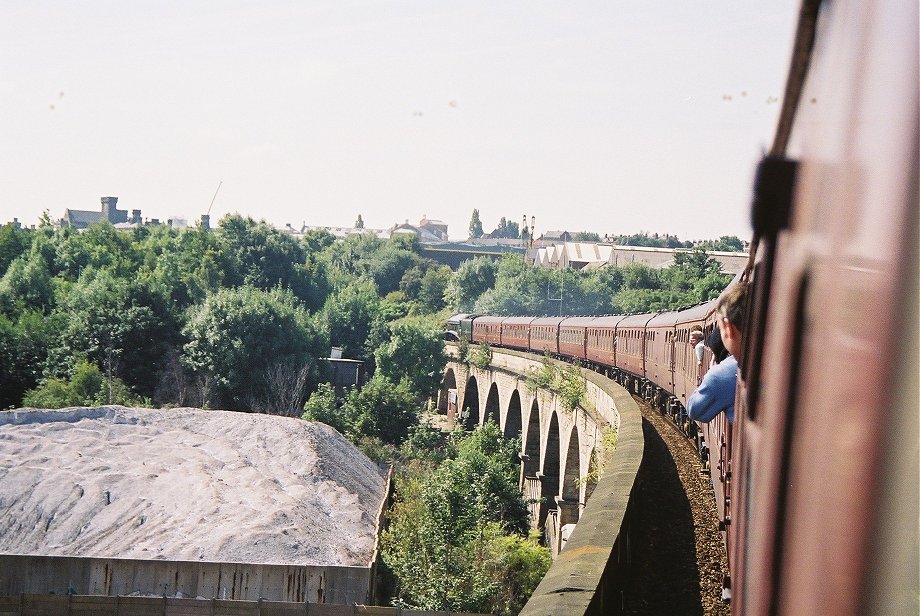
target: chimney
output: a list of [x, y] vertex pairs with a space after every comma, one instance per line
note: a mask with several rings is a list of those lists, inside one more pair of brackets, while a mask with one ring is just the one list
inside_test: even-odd
[[118, 197], [107, 196], [109, 197], [101, 197], [102, 211], [102, 216], [110, 222], [115, 223], [114, 217], [118, 199]]
[[201, 215], [200, 222], [200, 226], [204, 229], [208, 231], [210, 230], [210, 218], [209, 214]]
[[141, 210], [137, 209], [132, 210], [131, 218], [130, 223], [140, 225], [142, 221], [141, 220]]

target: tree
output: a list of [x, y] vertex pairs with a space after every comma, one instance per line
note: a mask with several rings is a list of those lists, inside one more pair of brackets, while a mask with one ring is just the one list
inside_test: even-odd
[[328, 330], [332, 345], [342, 348], [344, 357], [365, 360], [371, 358], [376, 347], [384, 336], [385, 324], [381, 316], [380, 300], [374, 283], [365, 279], [359, 279], [346, 286], [338, 292], [330, 296], [323, 311], [328, 325]]
[[401, 479], [398, 484], [397, 500], [389, 515], [390, 525], [381, 538], [383, 559], [399, 579], [401, 603], [411, 607], [432, 610], [471, 611], [507, 614], [523, 604], [549, 566], [549, 551], [537, 546], [534, 538], [526, 539], [527, 507], [518, 485], [517, 440], [503, 438], [497, 426], [491, 423], [476, 428], [456, 445], [456, 456], [445, 461], [433, 472], [419, 478]]
[[469, 227], [469, 233], [471, 238], [480, 238], [483, 234], [483, 228], [478, 209], [473, 209]]
[[417, 298], [419, 305], [423, 307], [423, 311], [430, 312], [435, 312], [445, 307], [447, 290], [453, 274], [448, 266], [436, 266], [428, 269], [422, 278]]
[[375, 355], [378, 373], [395, 382], [404, 378], [417, 399], [424, 399], [432, 395], [437, 389], [440, 383], [442, 370], [446, 360], [444, 352], [443, 331], [435, 324], [416, 320], [394, 324], [389, 342], [377, 348]]
[[45, 261], [37, 251], [30, 252], [14, 259], [0, 280], [0, 311], [10, 315], [29, 309], [45, 312], [49, 312], [53, 303], [53, 291], [52, 278], [47, 268]]
[[598, 233], [594, 232], [581, 231], [573, 234], [572, 241], [581, 242], [600, 242], [601, 239]]
[[329, 383], [321, 383], [317, 389], [309, 398], [304, 406], [304, 412], [301, 419], [324, 423], [334, 428], [343, 434], [348, 434], [349, 428], [348, 419], [340, 409], [334, 387]]
[[410, 427], [418, 423], [419, 411], [416, 395], [406, 379], [395, 382], [380, 373], [376, 375], [361, 388], [352, 390], [347, 396], [342, 408], [352, 441], [364, 436], [379, 438], [386, 443], [398, 445], [406, 438]]
[[457, 310], [465, 312], [472, 311], [476, 302], [481, 295], [495, 286], [498, 266], [494, 260], [484, 256], [479, 256], [462, 263], [453, 277], [446, 294], [451, 298], [450, 304]]
[[362, 218], [361, 214], [358, 214], [357, 219], [354, 226], [357, 229], [364, 229], [364, 222]]
[[490, 234], [494, 238], [504, 238], [515, 239], [519, 237], [520, 233], [518, 223], [513, 221], [508, 221], [505, 217], [501, 217], [498, 227]]
[[40, 312], [26, 310], [12, 319], [0, 314], [0, 409], [14, 408], [20, 406], [25, 392], [36, 387], [41, 379], [50, 348], [57, 345], [58, 336], [64, 325], [59, 315], [46, 315]]
[[34, 389], [26, 392], [23, 403], [28, 407], [53, 409], [74, 406], [94, 406], [106, 404], [118, 404], [126, 406], [149, 406], [151, 401], [135, 395], [120, 379], [108, 380], [96, 366], [84, 359], [76, 364], [73, 374], [69, 381], [55, 378], [50, 378]]
[[11, 263], [18, 257], [26, 252], [32, 244], [32, 239], [28, 230], [22, 229], [11, 223], [0, 226], [0, 277], [4, 274]]
[[144, 396], [152, 396], [159, 381], [158, 373], [169, 350], [179, 345], [179, 325], [171, 313], [163, 296], [144, 279], [120, 277], [111, 269], [97, 270], [90, 268], [82, 273], [79, 279], [62, 299], [57, 310], [66, 325], [61, 335], [61, 345], [55, 351], [58, 364], [71, 365], [78, 358], [85, 358], [99, 366], [107, 376], [118, 376]]
[[309, 373], [315, 377], [318, 373], [317, 358], [327, 356], [329, 339], [290, 292], [282, 289], [263, 291], [250, 286], [235, 289], [222, 289], [209, 297], [199, 306], [193, 308], [183, 332], [189, 341], [184, 348], [184, 361], [196, 374], [208, 378], [213, 385], [211, 404], [221, 404], [232, 410], [247, 410], [251, 401], [265, 399], [266, 371], [277, 362], [291, 362], [308, 365]]

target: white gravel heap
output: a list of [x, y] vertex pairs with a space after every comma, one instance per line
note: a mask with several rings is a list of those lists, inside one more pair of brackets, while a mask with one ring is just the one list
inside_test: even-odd
[[110, 407], [51, 410], [22, 409], [0, 412], [0, 553], [65, 556], [275, 564], [367, 566], [373, 557], [378, 512], [385, 497], [385, 473], [332, 428], [320, 423], [267, 415], [193, 409], [152, 410]]

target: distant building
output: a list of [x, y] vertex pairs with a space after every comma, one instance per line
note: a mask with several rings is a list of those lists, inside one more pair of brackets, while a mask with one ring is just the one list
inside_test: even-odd
[[419, 224], [419, 228], [431, 234], [444, 242], [448, 241], [448, 224], [438, 220], [427, 219], [427, 216], [423, 216]]
[[[93, 211], [65, 209], [64, 217], [58, 222], [60, 226], [83, 230], [94, 224], [105, 221], [113, 225], [116, 229], [127, 230], [143, 226], [154, 226], [160, 224], [160, 219], [154, 218], [143, 221], [141, 215], [141, 210], [137, 209], [132, 210], [129, 217], [127, 210], [117, 210], [118, 197], [108, 196], [101, 198], [101, 211]], [[169, 226], [178, 229], [184, 229], [188, 227], [188, 220], [179, 216], [175, 216], [166, 221]], [[210, 230], [210, 216], [204, 213], [200, 220], [200, 224], [205, 230]]]
[[556, 241], [567, 242], [571, 240], [571, 234], [567, 231], [557, 231], [548, 231], [542, 234], [539, 240], [548, 241]]
[[[652, 247], [623, 246], [603, 243], [583, 242], [565, 242], [538, 248], [528, 254], [528, 258], [535, 266], [556, 269], [593, 269], [609, 265], [620, 266], [632, 263], [640, 263], [656, 268], [665, 268], [674, 264], [674, 255], [679, 252], [690, 253], [691, 249], [679, 248], [675, 249]], [[719, 262], [722, 273], [734, 275], [743, 270], [747, 263], [748, 253], [738, 252], [707, 251], [708, 256]]]
[[[92, 211], [65, 209], [64, 217], [61, 221], [62, 226], [67, 226], [78, 229], [84, 229], [98, 222], [107, 221], [113, 225], [129, 222], [128, 211], [116, 209], [118, 197], [101, 197], [101, 211]], [[141, 224], [141, 210], [131, 210], [131, 224]]]

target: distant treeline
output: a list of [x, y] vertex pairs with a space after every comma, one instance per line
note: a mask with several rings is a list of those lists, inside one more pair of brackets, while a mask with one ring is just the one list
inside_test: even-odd
[[345, 357], [366, 361], [370, 372], [397, 383], [407, 377], [415, 395], [423, 398], [438, 385], [427, 367], [411, 368], [401, 356], [426, 353], [439, 362], [436, 351], [418, 349], [437, 340], [440, 323], [448, 312], [476, 310], [504, 314], [599, 314], [662, 309], [707, 300], [725, 286], [717, 264], [701, 250], [675, 256], [674, 266], [661, 270], [638, 265], [600, 268], [586, 273], [529, 268], [518, 256], [496, 262], [481, 257], [464, 263], [456, 272], [423, 257], [416, 239], [401, 235], [385, 241], [368, 234], [337, 240], [325, 231], [313, 231], [299, 238], [252, 219], [234, 215], [225, 217], [213, 231], [152, 226], [122, 232], [103, 222], [81, 232], [44, 223], [32, 230], [8, 224], [0, 228], [0, 408], [104, 403], [183, 405], [300, 414], [305, 400], [326, 378], [322, 362], [332, 345], [342, 348]]

